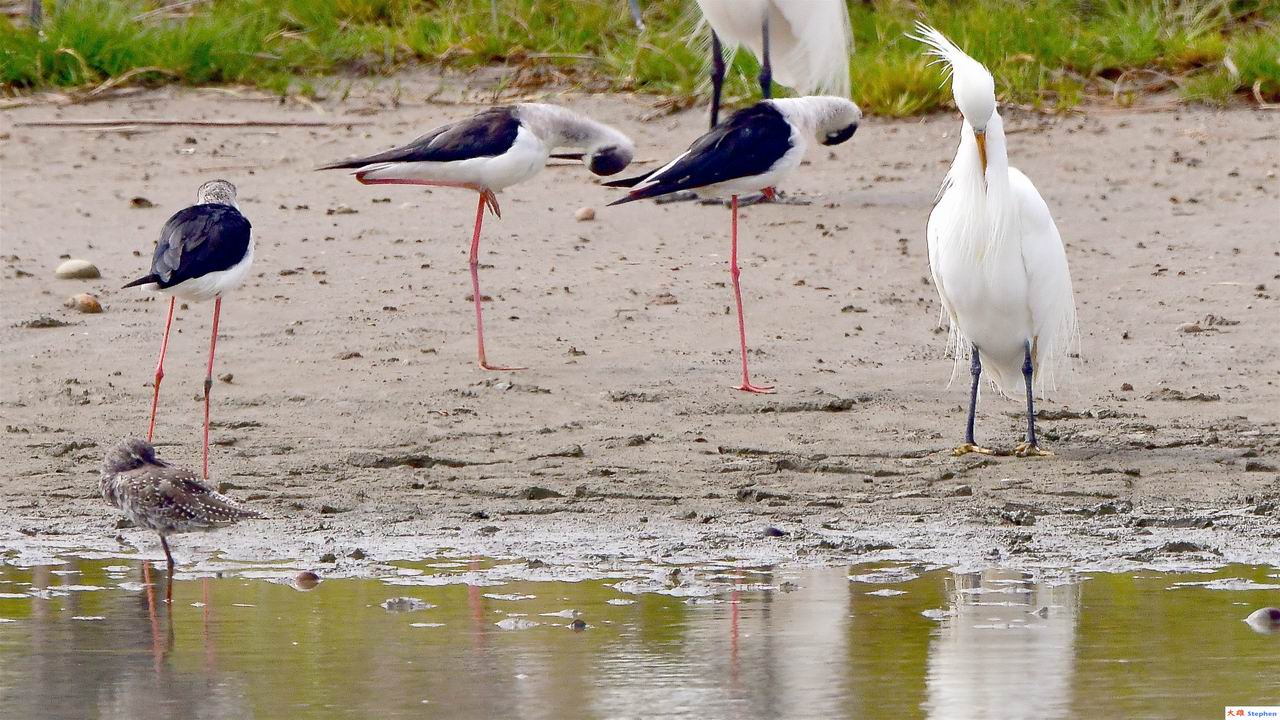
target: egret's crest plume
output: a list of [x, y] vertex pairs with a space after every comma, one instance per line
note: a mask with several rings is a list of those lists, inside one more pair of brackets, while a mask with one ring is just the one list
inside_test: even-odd
[[995, 110], [996, 102], [993, 77], [983, 65], [966, 54], [937, 30], [922, 23], [916, 23], [916, 34], [908, 36], [929, 46], [928, 54], [934, 56], [936, 63], [945, 63], [952, 82], [953, 94], [957, 106], [970, 125], [979, 132], [984, 131], [989, 120]]

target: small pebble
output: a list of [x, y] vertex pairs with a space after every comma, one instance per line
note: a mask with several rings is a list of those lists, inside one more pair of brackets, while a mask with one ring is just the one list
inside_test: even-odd
[[576, 619], [570, 624], [570, 628], [575, 632], [581, 632], [587, 628], [587, 623], [580, 619]]
[[575, 219], [578, 221], [591, 221], [595, 219], [596, 215], [595, 209], [591, 207], [580, 207], [574, 214]]
[[321, 579], [316, 573], [309, 571], [304, 571], [297, 574], [295, 578], [295, 584], [298, 589], [303, 590], [309, 590], [313, 589], [320, 583]]
[[82, 293], [70, 297], [64, 302], [64, 306], [70, 308], [74, 309], [82, 313], [93, 314], [100, 313], [104, 310], [97, 298], [91, 294], [86, 293]]
[[80, 259], [70, 259], [61, 263], [55, 270], [55, 276], [59, 278], [68, 279], [96, 279], [101, 277], [99, 269], [92, 263], [86, 260]]
[[155, 207], [155, 204], [147, 198], [140, 196], [135, 196], [130, 201], [130, 205], [132, 208], [141, 209], [151, 208]]
[[1134, 390], [1134, 386], [1130, 383], [1125, 382], [1121, 386], [1121, 391], [1127, 392], [1131, 392]]

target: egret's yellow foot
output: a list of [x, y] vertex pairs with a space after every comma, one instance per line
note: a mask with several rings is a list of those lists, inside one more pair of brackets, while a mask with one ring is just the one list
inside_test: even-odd
[[1020, 457], [1049, 457], [1056, 454], [1024, 441], [1015, 447], [1013, 455]]
[[996, 455], [993, 449], [967, 443], [955, 448], [952, 452], [952, 456], [959, 457], [971, 453], [975, 453], [987, 455]]

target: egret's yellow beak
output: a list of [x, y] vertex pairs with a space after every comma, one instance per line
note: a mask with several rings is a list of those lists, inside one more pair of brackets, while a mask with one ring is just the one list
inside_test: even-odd
[[987, 167], [987, 155], [985, 141], [985, 131], [978, 130], [974, 130], [975, 137], [977, 144], [982, 170], [984, 177]]

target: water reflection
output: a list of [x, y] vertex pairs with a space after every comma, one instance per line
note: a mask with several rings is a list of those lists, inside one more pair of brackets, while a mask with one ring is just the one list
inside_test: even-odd
[[950, 616], [944, 618], [928, 659], [928, 699], [926, 705], [929, 717], [940, 720], [1000, 717], [1051, 719], [1069, 717], [1072, 694], [1075, 631], [1081, 585], [1077, 579], [1064, 578], [1035, 582], [1030, 574], [1015, 571], [991, 570], [953, 575], [946, 578], [951, 600]]
[[[915, 567], [781, 570], [724, 564], [671, 569], [638, 562], [572, 572], [574, 582], [545, 580], [563, 573], [518, 562], [450, 558], [389, 568], [380, 579], [328, 579], [307, 593], [289, 585], [296, 571], [251, 571], [223, 578], [177, 578], [172, 606], [163, 602], [163, 575], [147, 578], [139, 562], [71, 559], [61, 565], [0, 566], [0, 620], [0, 665], [0, 692], [5, 716], [51, 718], [289, 717], [294, 718], [442, 717], [589, 718], [631, 717], [1062, 718], [1217, 716], [1225, 704], [1265, 704], [1280, 699], [1280, 636], [1255, 633], [1242, 620], [1256, 608], [1276, 604], [1274, 569], [1234, 567], [1210, 574], [1066, 575], [1046, 578], [1005, 570], [965, 573]], [[381, 603], [393, 597], [414, 597], [434, 607], [390, 613]], [[569, 628], [579, 617], [589, 626], [580, 633]]]

